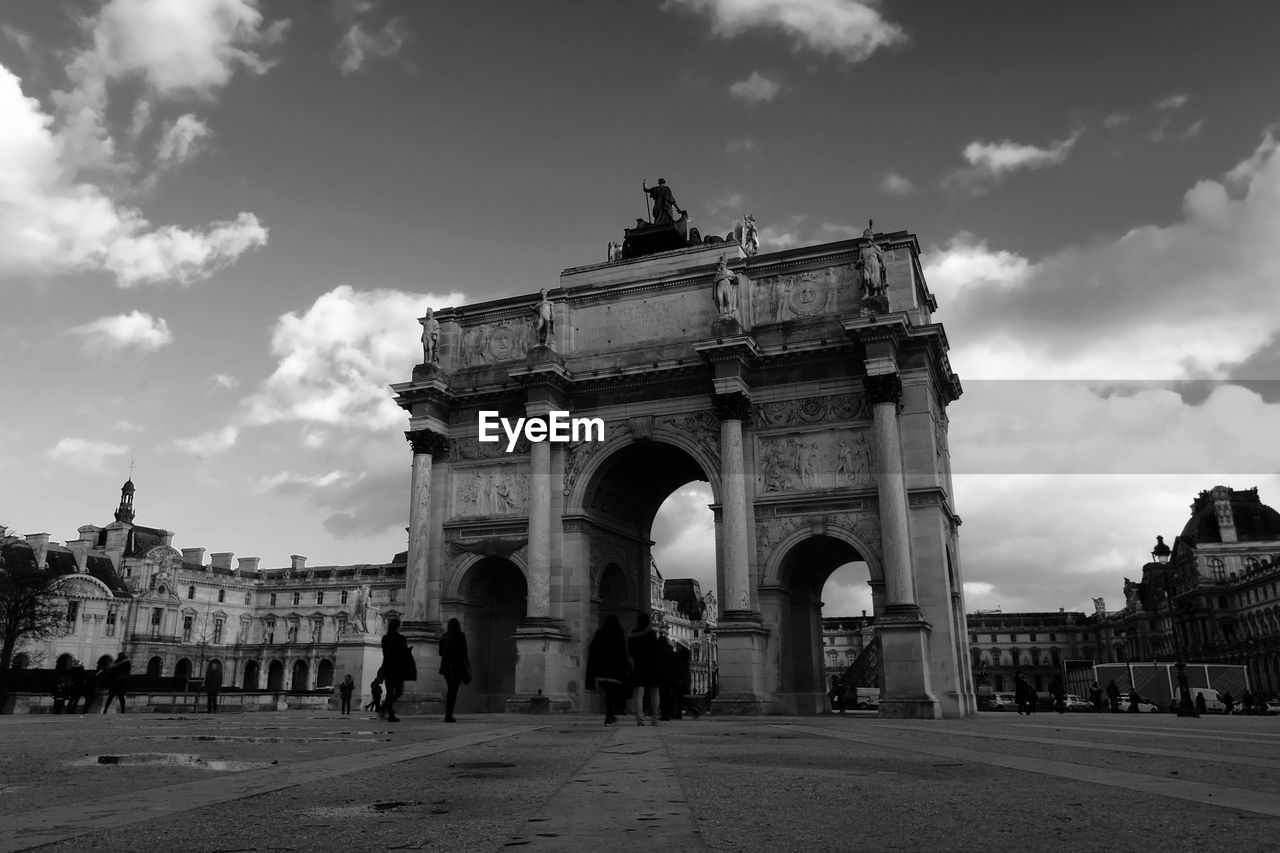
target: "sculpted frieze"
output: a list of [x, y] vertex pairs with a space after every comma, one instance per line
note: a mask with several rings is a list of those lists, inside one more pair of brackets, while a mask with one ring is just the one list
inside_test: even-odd
[[506, 453], [507, 439], [504, 435], [501, 441], [495, 442], [480, 442], [476, 436], [466, 436], [459, 438], [450, 439], [449, 456], [450, 461], [461, 461], [487, 459], [491, 459], [529, 453], [530, 443], [525, 437], [521, 436], [511, 454]]
[[757, 488], [760, 494], [841, 488], [861, 488], [874, 486], [872, 475], [870, 431], [865, 429], [844, 429], [835, 431], [764, 436], [757, 439]]
[[753, 420], [758, 428], [784, 427], [866, 419], [870, 416], [863, 393], [847, 393], [843, 394], [818, 396], [796, 400], [785, 400], [759, 403], [753, 407]]
[[486, 323], [464, 329], [458, 353], [462, 367], [497, 363], [524, 358], [534, 337], [533, 320], [528, 318], [503, 320], [497, 323]]
[[720, 458], [720, 427], [716, 416], [709, 410], [696, 412], [657, 416], [654, 420], [654, 433], [669, 432], [692, 438], [701, 446], [711, 459], [718, 465]]
[[851, 263], [822, 269], [787, 275], [764, 277], [751, 283], [750, 293], [752, 316], [755, 323], [779, 322], [796, 319], [803, 319], [839, 312], [840, 294], [853, 287], [859, 274]]
[[457, 470], [453, 471], [452, 516], [465, 518], [486, 516], [527, 515], [528, 497], [528, 474], [523, 465], [501, 465]]

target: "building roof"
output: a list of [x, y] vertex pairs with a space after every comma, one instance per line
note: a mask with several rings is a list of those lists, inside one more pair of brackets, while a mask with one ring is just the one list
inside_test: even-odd
[[[1245, 490], [1229, 489], [1229, 500], [1236, 530], [1237, 542], [1275, 541], [1280, 540], [1280, 513], [1261, 502], [1256, 488]], [[1220, 543], [1222, 539], [1218, 524], [1213, 490], [1207, 490], [1200, 493], [1193, 504], [1191, 517], [1183, 529], [1181, 536], [1197, 544]]]
[[[110, 559], [104, 555], [89, 552], [86, 562], [86, 573], [100, 581], [117, 595], [128, 595], [127, 588], [117, 573]], [[71, 551], [63, 546], [50, 544], [46, 549], [45, 560], [49, 573], [56, 575], [68, 575], [77, 573], [77, 566], [74, 555]], [[32, 570], [36, 568], [35, 553], [27, 542], [13, 542], [0, 548], [7, 565]]]

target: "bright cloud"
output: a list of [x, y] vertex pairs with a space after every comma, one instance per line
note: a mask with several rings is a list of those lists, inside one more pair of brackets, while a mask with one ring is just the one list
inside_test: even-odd
[[337, 48], [337, 61], [342, 72], [347, 75], [358, 71], [371, 59], [386, 59], [397, 55], [407, 41], [407, 28], [399, 18], [391, 18], [380, 25], [373, 24], [373, 17], [379, 6], [372, 0], [340, 0], [335, 5], [335, 14], [344, 31]]
[[193, 159], [199, 152], [210, 135], [209, 127], [200, 119], [188, 113], [173, 121], [165, 130], [157, 150], [157, 164], [160, 169], [165, 170], [179, 166]]
[[904, 196], [911, 194], [914, 188], [912, 183], [909, 179], [895, 171], [890, 170], [884, 175], [880, 183], [880, 189], [885, 192], [891, 195]]
[[1043, 147], [1006, 140], [992, 143], [973, 141], [964, 147], [962, 154], [971, 167], [956, 175], [963, 181], [984, 180], [997, 180], [1015, 171], [1041, 168], [1063, 163], [1082, 134], [1078, 131], [1071, 136]]
[[130, 349], [145, 352], [155, 351], [172, 343], [173, 337], [164, 318], [156, 318], [147, 313], [135, 310], [131, 313], [101, 318], [74, 328], [72, 332], [83, 337], [85, 351], [92, 353], [110, 353]]
[[906, 35], [900, 27], [884, 19], [877, 8], [881, 4], [876, 0], [667, 0], [664, 8], [680, 8], [709, 18], [715, 35], [724, 38], [732, 38], [750, 30], [760, 29], [778, 31], [790, 39], [796, 49], [805, 49], [828, 55], [841, 57], [850, 63], [865, 60], [877, 50], [905, 41]]
[[1280, 231], [1280, 161], [1274, 136], [1269, 132], [1253, 155], [1218, 180], [1202, 180], [1184, 194], [1182, 221], [1170, 225], [1138, 227], [1115, 239], [1083, 247], [1070, 247], [1037, 261], [990, 247], [976, 237], [960, 235], [945, 248], [925, 253], [925, 275], [946, 306], [951, 337], [961, 345], [951, 356], [959, 372], [972, 378], [1053, 378], [1162, 380], [1233, 376], [1231, 368], [1270, 344], [1280, 307], [1280, 247], [1272, 237]]
[[753, 72], [748, 78], [734, 83], [729, 88], [730, 95], [748, 105], [755, 105], [772, 101], [781, 90], [780, 84], [757, 72]]
[[206, 382], [206, 385], [213, 390], [232, 390], [239, 386], [240, 382], [235, 376], [224, 373], [213, 374]]
[[731, 140], [726, 146], [726, 153], [730, 155], [754, 155], [759, 153], [759, 146], [754, 140], [747, 138]]
[[358, 291], [345, 284], [319, 297], [305, 313], [286, 313], [276, 322], [271, 347], [277, 362], [274, 372], [248, 401], [247, 423], [260, 424], [295, 421], [363, 430], [393, 430], [404, 423], [405, 413], [394, 403], [387, 385], [406, 380], [413, 365], [421, 361], [421, 328], [417, 321], [429, 307], [461, 304], [465, 298], [457, 292], [441, 297], [390, 290]]
[[218, 429], [211, 430], [189, 439], [179, 439], [174, 442], [174, 447], [180, 451], [197, 457], [209, 457], [224, 453], [232, 448], [238, 440], [240, 431], [238, 427], [233, 425], [229, 425]]
[[52, 462], [70, 466], [83, 470], [100, 471], [106, 470], [112, 458], [122, 456], [128, 452], [128, 447], [109, 442], [98, 440], [64, 437], [44, 453], [45, 458]]
[[282, 492], [325, 489], [359, 478], [345, 471], [334, 470], [324, 474], [308, 475], [290, 471], [284, 471], [260, 478], [254, 486], [255, 491], [260, 493], [271, 492]]
[[1180, 93], [1176, 93], [1168, 96], [1157, 101], [1152, 107], [1156, 110], [1175, 110], [1179, 109], [1187, 103], [1190, 97], [1185, 94]]

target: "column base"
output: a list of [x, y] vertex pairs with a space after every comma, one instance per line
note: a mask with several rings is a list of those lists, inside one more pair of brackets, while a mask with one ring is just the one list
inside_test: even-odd
[[413, 655], [418, 677], [415, 681], [406, 682], [403, 695], [396, 703], [395, 709], [398, 716], [409, 715], [444, 715], [443, 680], [438, 676], [439, 660], [438, 648], [440, 628], [439, 624], [426, 621], [404, 621], [401, 625], [401, 632], [405, 637]]
[[928, 669], [928, 644], [930, 624], [922, 618], [919, 608], [915, 605], [887, 605], [884, 612], [876, 621], [876, 627], [881, 641], [883, 681], [884, 685], [879, 710], [879, 717], [898, 719], [941, 719], [941, 703], [932, 692]]
[[571, 674], [576, 676], [576, 666], [572, 666], [569, 654], [571, 638], [558, 621], [547, 618], [529, 618], [515, 630], [516, 655], [515, 692], [505, 702], [506, 713], [567, 713], [574, 710], [568, 687]]
[[759, 621], [729, 618], [746, 612], [740, 611], [727, 611], [716, 628], [718, 655], [718, 671], [715, 696], [711, 704], [713, 714], [739, 715], [760, 715], [768, 712], [772, 704], [765, 675], [767, 644], [770, 632]]

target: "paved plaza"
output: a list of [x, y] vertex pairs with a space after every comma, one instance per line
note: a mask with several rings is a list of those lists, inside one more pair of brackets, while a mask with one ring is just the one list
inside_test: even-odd
[[596, 716], [482, 715], [448, 726], [437, 718], [408, 718], [392, 726], [370, 714], [273, 713], [175, 716], [144, 713], [80, 717], [33, 715], [0, 717], [0, 849], [85, 851], [531, 850], [894, 851], [932, 850], [1109, 851], [1274, 849], [1280, 836], [1280, 718], [1131, 715], [986, 714], [953, 721], [889, 721], [868, 714], [816, 717], [703, 718], [660, 725], [603, 727]]

